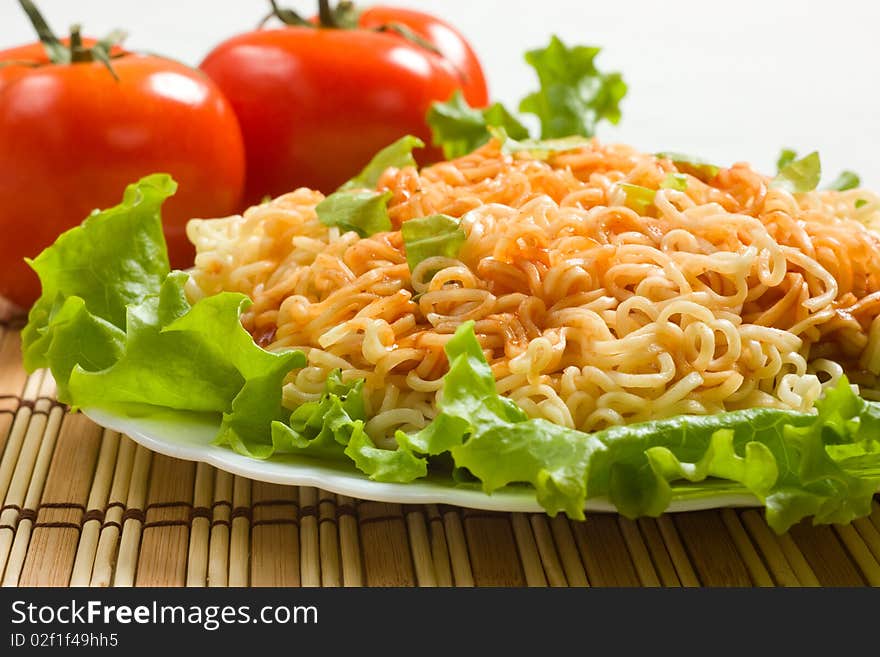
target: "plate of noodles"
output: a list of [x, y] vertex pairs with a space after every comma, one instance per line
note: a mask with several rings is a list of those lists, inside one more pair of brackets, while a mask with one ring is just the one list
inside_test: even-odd
[[742, 163], [722, 168], [685, 155], [644, 153], [627, 146], [582, 139], [523, 144], [497, 135], [470, 155], [417, 169], [410, 153], [419, 140], [407, 137], [383, 150], [365, 170], [331, 196], [301, 188], [231, 217], [190, 221], [187, 233], [198, 250], [193, 270], [170, 273], [161, 235], [160, 206], [176, 187], [168, 176], [154, 175], [130, 186], [121, 205], [90, 216], [33, 261], [44, 288], [23, 335], [26, 366], [52, 368], [61, 399], [160, 453], [209, 463], [241, 475], [278, 483], [312, 485], [360, 498], [405, 502], [443, 502], [496, 510], [562, 512], [579, 519], [584, 509], [615, 510], [632, 517], [666, 511], [749, 504], [765, 506], [769, 523], [779, 532], [808, 516], [816, 522], [847, 522], [869, 512], [880, 476], [880, 233], [880, 197], [863, 189], [819, 191], [815, 154], [793, 162], [773, 179]]

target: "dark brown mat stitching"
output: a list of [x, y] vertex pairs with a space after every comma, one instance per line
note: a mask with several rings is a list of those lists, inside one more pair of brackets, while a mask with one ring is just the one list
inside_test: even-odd
[[145, 513], [140, 509], [127, 509], [123, 514], [122, 519], [123, 525], [128, 519], [133, 519], [137, 520], [142, 523], [146, 522], [145, 521]]
[[275, 506], [293, 506], [299, 508], [299, 503], [293, 500], [284, 500], [279, 499], [275, 500], [264, 500], [251, 503], [251, 508], [255, 509], [259, 507], [266, 506], [272, 507]]
[[146, 522], [142, 525], [144, 530], [162, 527], [181, 526], [190, 527], [190, 522], [187, 520], [165, 520], [161, 521], [156, 521]]
[[38, 528], [57, 528], [74, 529], [81, 532], [81, 525], [77, 523], [65, 522], [38, 522], [33, 525], [35, 529]]
[[105, 515], [103, 510], [98, 509], [94, 509], [86, 512], [83, 519], [83, 524], [86, 524], [87, 522], [94, 521], [103, 522]]
[[397, 521], [404, 522], [405, 520], [402, 515], [386, 515], [384, 516], [380, 516], [367, 518], [363, 518], [359, 519], [359, 524], [362, 525], [370, 524], [375, 522], [392, 521], [392, 520]]
[[198, 518], [203, 518], [210, 521], [211, 515], [211, 508], [204, 506], [198, 506], [192, 508], [190, 515], [190, 522]]
[[[0, 400], [17, 400], [18, 404], [18, 409], [24, 408], [28, 408], [32, 410], [34, 414], [41, 414], [46, 415], [56, 408], [60, 408], [66, 411], [69, 410], [68, 404], [60, 402], [56, 399], [51, 397], [41, 396], [34, 399], [24, 399], [17, 396], [9, 395], [0, 398]], [[47, 402], [50, 407], [48, 411], [42, 410], [35, 410], [35, 405], [39, 402]]]
[[230, 521], [240, 517], [243, 517], [251, 521], [252, 517], [250, 507], [241, 506], [233, 509], [231, 514]]
[[290, 525], [299, 526], [299, 522], [298, 519], [292, 518], [280, 518], [278, 519], [259, 520], [251, 522], [251, 527], [254, 528], [267, 525]]
[[171, 501], [167, 502], [156, 502], [148, 504], [144, 507], [144, 513], [152, 509], [159, 509], [168, 508], [183, 507], [192, 508], [192, 503], [184, 501]]
[[83, 512], [86, 512], [86, 508], [83, 504], [60, 502], [62, 503], [41, 503], [38, 509], [77, 509]]

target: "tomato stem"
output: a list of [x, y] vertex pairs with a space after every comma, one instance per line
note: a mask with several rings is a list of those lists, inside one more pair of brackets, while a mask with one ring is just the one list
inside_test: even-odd
[[19, 3], [31, 22], [51, 62], [57, 64], [64, 64], [70, 62], [70, 50], [63, 45], [52, 30], [34, 3], [30, 0], [19, 0]]
[[393, 22], [389, 22], [373, 28], [376, 32], [392, 32], [397, 34], [417, 45], [435, 54], [440, 55], [441, 51], [432, 44], [415, 33], [412, 29], [401, 23]]
[[320, 26], [327, 28], [338, 28], [339, 26], [336, 21], [334, 13], [331, 8], [329, 0], [318, 0]]
[[65, 45], [59, 40], [35, 5], [31, 0], [19, 0], [20, 5], [32, 24], [46, 52], [51, 63], [61, 65], [76, 63], [88, 63], [96, 61], [102, 62], [114, 78], [119, 79], [112, 67], [110, 52], [114, 46], [121, 42], [125, 37], [125, 33], [117, 30], [98, 42], [91, 48], [84, 47], [81, 34], [81, 26], [77, 24], [71, 26], [69, 44]]
[[71, 62], [88, 62], [93, 60], [88, 50], [83, 47], [81, 35], [81, 25], [75, 24], [70, 27], [70, 36], [69, 45]]
[[274, 16], [280, 20], [287, 26], [315, 27], [313, 24], [306, 20], [296, 12], [290, 9], [279, 7], [276, 0], [270, 0], [270, 4], [272, 9], [270, 13], [260, 22], [260, 28], [270, 19]]

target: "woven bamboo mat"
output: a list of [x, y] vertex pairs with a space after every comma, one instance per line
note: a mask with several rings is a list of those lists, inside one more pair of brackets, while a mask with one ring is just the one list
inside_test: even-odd
[[723, 510], [676, 514], [634, 521], [610, 514], [593, 514], [584, 523], [540, 514], [501, 514], [436, 505], [399, 505], [356, 500], [313, 488], [272, 485], [234, 476], [209, 466], [159, 456], [65, 408], [54, 399], [54, 380], [43, 371], [28, 376], [21, 366], [19, 331], [9, 322], [0, 325], [0, 580], [4, 586], [345, 586], [845, 586], [880, 585], [880, 507], [875, 500], [873, 514], [847, 526], [813, 527], [805, 523], [778, 537], [765, 525], [761, 510]]

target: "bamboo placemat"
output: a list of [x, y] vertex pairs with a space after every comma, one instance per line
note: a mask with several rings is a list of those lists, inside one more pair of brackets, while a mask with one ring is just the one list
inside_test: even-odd
[[43, 370], [28, 376], [21, 366], [19, 328], [9, 321], [0, 324], [0, 579], [4, 586], [679, 586], [880, 586], [880, 505], [875, 501], [872, 515], [847, 526], [814, 527], [803, 523], [780, 537], [766, 526], [761, 510], [720, 510], [675, 514], [633, 521], [611, 514], [591, 514], [585, 523], [540, 514], [494, 513], [437, 505], [400, 505], [357, 500], [313, 488], [281, 486], [248, 480], [207, 466], [158, 455], [64, 407], [54, 399], [54, 380]]

